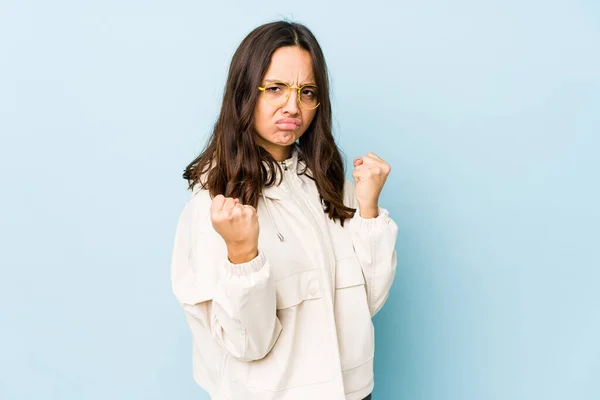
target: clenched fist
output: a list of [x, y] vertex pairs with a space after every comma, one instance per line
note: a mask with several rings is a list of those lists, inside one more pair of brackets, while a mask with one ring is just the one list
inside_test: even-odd
[[259, 228], [257, 212], [255, 208], [249, 205], [244, 205], [240, 203], [238, 199], [217, 195], [212, 202], [210, 210], [210, 216], [212, 225], [215, 230], [224, 240], [227, 246], [229, 259], [231, 262], [237, 264], [249, 261], [258, 255], [258, 246]]
[[359, 204], [361, 216], [368, 218], [372, 218], [378, 216], [378, 203], [379, 197], [388, 176], [391, 171], [390, 165], [374, 153], [370, 152], [365, 156], [355, 158], [353, 163], [355, 168], [352, 174], [355, 180], [355, 196]]

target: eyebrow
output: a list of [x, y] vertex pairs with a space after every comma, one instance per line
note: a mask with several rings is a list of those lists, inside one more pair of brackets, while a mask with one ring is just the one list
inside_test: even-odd
[[[277, 82], [281, 82], [289, 84], [291, 86], [292, 86], [291, 83], [285, 81], [280, 79], [265, 79], [265, 82], [270, 83]], [[304, 82], [306, 83], [299, 84], [299, 86], [310, 85], [315, 85], [316, 87], [316, 83], [312, 82]]]

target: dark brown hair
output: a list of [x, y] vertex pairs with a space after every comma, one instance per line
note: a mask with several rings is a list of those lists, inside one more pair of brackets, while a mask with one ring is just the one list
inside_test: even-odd
[[[319, 94], [320, 105], [311, 124], [295, 145], [299, 159], [304, 161], [310, 173], [299, 171], [315, 181], [325, 213], [333, 220], [340, 219], [342, 227], [345, 219], [353, 216], [357, 209], [346, 207], [343, 203], [345, 173], [342, 157], [332, 134], [332, 118], [327, 68], [322, 50], [312, 32], [302, 24], [284, 21], [278, 21], [259, 26], [244, 38], [231, 60], [220, 114], [205, 148], [185, 169], [182, 177], [188, 180], [188, 190], [200, 183], [202, 189], [208, 189], [212, 198], [219, 194], [229, 197], [238, 197], [242, 204], [249, 204], [256, 208], [261, 189], [275, 184], [275, 174], [269, 173], [263, 162], [273, 171], [280, 166], [270, 153], [257, 144], [253, 116], [260, 93], [258, 89], [268, 68], [273, 54], [279, 47], [298, 46], [310, 54]], [[205, 173], [205, 180], [201, 180]]]

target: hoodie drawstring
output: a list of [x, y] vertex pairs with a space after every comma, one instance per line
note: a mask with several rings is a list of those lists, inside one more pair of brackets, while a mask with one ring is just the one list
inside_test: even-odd
[[285, 241], [284, 240], [284, 237], [280, 231], [278, 229], [272, 216], [270, 208], [263, 190], [262, 194], [266, 209], [271, 223], [277, 232], [277, 235], [281, 242]]

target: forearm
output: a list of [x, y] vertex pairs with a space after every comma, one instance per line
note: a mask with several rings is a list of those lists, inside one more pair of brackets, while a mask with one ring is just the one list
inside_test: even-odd
[[228, 260], [224, 264], [219, 274], [215, 295], [212, 303], [211, 330], [213, 337], [235, 357], [242, 361], [250, 361], [262, 358], [271, 350], [281, 331], [281, 325], [276, 315], [276, 292], [270, 276], [270, 266], [264, 254], [257, 251], [257, 256], [246, 263], [235, 264]]
[[[395, 274], [397, 263], [397, 257], [395, 247], [398, 229], [396, 223], [390, 218], [387, 210], [379, 207], [375, 217], [365, 218], [361, 209], [350, 221], [350, 227], [353, 245], [365, 277], [367, 287], [368, 299], [371, 315], [375, 315], [382, 307], [388, 296]], [[365, 215], [372, 215], [367, 212]]]

